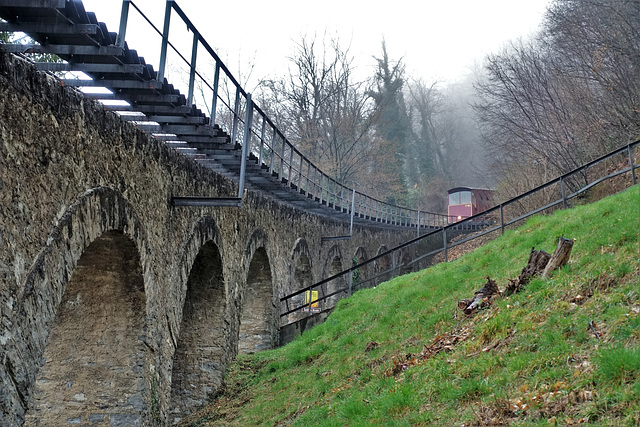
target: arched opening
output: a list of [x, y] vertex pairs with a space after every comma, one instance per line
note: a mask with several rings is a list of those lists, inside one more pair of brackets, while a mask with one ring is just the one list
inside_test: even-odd
[[[330, 308], [335, 306], [339, 300], [347, 295], [347, 291], [339, 291], [346, 288], [346, 283], [345, 274], [330, 281], [326, 285], [327, 291], [326, 295], [330, 295], [326, 301], [326, 307]], [[344, 271], [340, 257], [338, 255], [334, 256], [329, 265], [327, 277], [331, 277]]]
[[401, 274], [407, 274], [413, 271], [418, 271], [415, 269], [416, 265], [412, 264], [413, 259], [412, 254], [409, 249], [405, 249], [399, 254], [400, 260], [398, 264], [402, 266], [401, 270]]
[[262, 350], [270, 349], [275, 346], [277, 336], [277, 328], [275, 308], [273, 301], [273, 290], [271, 270], [267, 253], [262, 246], [254, 254], [249, 267], [243, 301], [238, 346], [238, 353], [247, 354]]
[[222, 261], [218, 247], [212, 242], [207, 242], [200, 250], [193, 263], [188, 280], [178, 343], [174, 356], [172, 372], [171, 399], [172, 413], [180, 416], [188, 414], [205, 403], [210, 395], [221, 385], [225, 366], [225, 347], [227, 340], [227, 330], [224, 319], [225, 296]]
[[[391, 276], [391, 272], [390, 270], [392, 266], [391, 255], [387, 255], [381, 258], [380, 258], [374, 262], [374, 266], [376, 274], [376, 281], [378, 284], [388, 280]], [[387, 251], [387, 247], [383, 245], [378, 249], [377, 256]]]
[[[311, 264], [309, 258], [306, 253], [303, 252], [299, 254], [293, 273], [291, 292], [305, 288], [313, 284], [313, 280]], [[305, 295], [302, 294], [292, 298], [287, 309], [297, 307], [305, 303]], [[307, 315], [308, 313], [302, 311], [298, 311], [289, 315], [289, 321], [293, 321], [298, 319]]]
[[[360, 288], [372, 286], [372, 283], [367, 279], [370, 279], [368, 269], [368, 265], [358, 268], [353, 271], [351, 276], [352, 284], [352, 289], [355, 290]], [[365, 250], [363, 247], [359, 247], [356, 252], [352, 258], [352, 268], [367, 260], [368, 258]]]
[[146, 375], [150, 371], [146, 366], [147, 351], [142, 339], [145, 333], [145, 303], [144, 284], [138, 251], [133, 241], [117, 230], [104, 233], [87, 247], [77, 263], [58, 309], [43, 356], [43, 364], [39, 370], [26, 418], [26, 426], [103, 425], [137, 426], [147, 424], [150, 408]]

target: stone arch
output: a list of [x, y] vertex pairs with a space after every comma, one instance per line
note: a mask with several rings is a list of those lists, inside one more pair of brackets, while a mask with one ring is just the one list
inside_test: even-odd
[[289, 292], [291, 292], [312, 285], [314, 282], [312, 266], [311, 262], [312, 258], [306, 240], [302, 238], [298, 238], [292, 251], [291, 260], [291, 279]]
[[272, 272], [269, 255], [266, 248], [267, 244], [266, 234], [260, 229], [253, 232], [245, 251], [245, 264], [246, 280], [241, 302], [240, 321], [238, 340], [238, 353], [246, 354], [273, 348], [277, 342], [278, 320], [274, 298]]
[[410, 248], [403, 248], [398, 255], [397, 265], [401, 266], [401, 274], [407, 274], [414, 271], [415, 266], [411, 264], [413, 257]]
[[197, 221], [185, 245], [179, 269], [183, 280], [182, 293], [182, 310], [176, 318], [181, 320], [179, 329], [170, 326], [171, 330], [180, 330], [176, 341], [171, 376], [171, 414], [178, 418], [190, 413], [206, 402], [209, 397], [220, 387], [224, 373], [229, 361], [229, 328], [226, 319], [227, 293], [223, 271], [223, 263], [220, 233], [212, 217], [206, 216]]
[[[377, 277], [376, 281], [378, 285], [379, 284], [390, 279], [391, 272], [386, 272], [391, 269], [393, 263], [391, 255], [387, 255], [380, 258], [374, 262], [374, 270]], [[382, 244], [379, 248], [376, 255], [380, 255], [388, 250], [386, 246]]]
[[[315, 283], [313, 275], [312, 263], [311, 262], [312, 258], [306, 240], [302, 238], [298, 238], [291, 253], [290, 276], [289, 290], [287, 294], [309, 286]], [[304, 293], [291, 299], [288, 303], [290, 305], [283, 307], [286, 309], [297, 307], [304, 303]], [[299, 311], [288, 316], [288, 321], [293, 321], [303, 316], [303, 312]]]
[[[323, 287], [323, 295], [330, 295], [325, 302], [326, 309], [335, 306], [339, 300], [348, 294], [345, 292], [337, 292], [341, 289], [345, 289], [347, 286], [347, 280], [345, 274], [324, 284]], [[327, 255], [324, 271], [324, 277], [327, 278], [331, 277], [345, 270], [343, 264], [341, 251], [338, 245], [334, 245], [329, 251]]]
[[[353, 289], [356, 289], [371, 286], [370, 282], [365, 281], [370, 277], [369, 269], [370, 271], [370, 263], [364, 266], [359, 268], [352, 272], [352, 283]], [[356, 250], [351, 260], [351, 265], [355, 266], [369, 259], [365, 248], [361, 246], [356, 249]]]
[[63, 214], [49, 236], [46, 247], [39, 255], [33, 269], [27, 274], [26, 289], [21, 305], [35, 318], [25, 319], [29, 330], [40, 330], [41, 342], [32, 334], [22, 344], [38, 347], [38, 361], [43, 364], [31, 380], [27, 397], [31, 394], [26, 415], [26, 425], [65, 425], [69, 423], [119, 423], [123, 425], [137, 425], [147, 423], [155, 416], [149, 384], [154, 380], [149, 373], [150, 356], [146, 348], [148, 294], [145, 290], [148, 276], [145, 259], [148, 253], [143, 229], [134, 210], [119, 191], [106, 187], [98, 187], [83, 193]]

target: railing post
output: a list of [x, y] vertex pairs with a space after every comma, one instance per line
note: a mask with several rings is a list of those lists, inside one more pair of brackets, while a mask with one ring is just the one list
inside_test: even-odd
[[174, 0], [166, 0], [165, 11], [164, 23], [160, 56], [160, 62], [157, 74], [157, 80], [161, 82], [164, 80], [167, 55], [168, 40], [169, 34], [170, 22], [170, 18]]
[[270, 176], [273, 172], [273, 168], [275, 159], [276, 152], [276, 148], [275, 144], [276, 144], [277, 133], [277, 129], [274, 126], [271, 142], [271, 152], [270, 157], [271, 157], [270, 161], [269, 172]]
[[371, 210], [369, 206], [369, 198], [363, 195], [361, 195], [361, 201], [364, 196], [364, 216], [365, 220], [367, 218], [367, 214], [369, 214], [369, 219], [372, 220]]
[[307, 158], [307, 164], [306, 183], [306, 193], [307, 197], [308, 197], [310, 193], [309, 189], [310, 185], [310, 179], [311, 163]]
[[211, 126], [215, 125], [217, 106], [218, 94], [218, 90], [220, 70], [220, 63], [216, 60], [215, 68], [213, 86], [213, 92], [211, 110], [210, 114], [211, 118]]
[[352, 196], [351, 213], [351, 217], [350, 230], [349, 235], [352, 236], [353, 236], [353, 227], [355, 211], [355, 194], [356, 192], [355, 187], [352, 191]]
[[289, 165], [288, 180], [288, 186], [291, 187], [292, 187], [293, 183], [292, 183], [293, 163], [293, 159], [294, 151], [293, 147], [294, 146], [290, 147]]
[[194, 28], [193, 32], [193, 36], [192, 51], [190, 69], [187, 105], [191, 106], [193, 102], [194, 90], [196, 69], [197, 57], [197, 50], [199, 39], [199, 34]]
[[504, 234], [505, 223], [504, 222], [504, 206], [501, 202], [500, 207], [500, 211], [501, 229], [501, 233]]
[[563, 177], [560, 177], [561, 190], [561, 194], [563, 205], [563, 209], [566, 209], [567, 207], [566, 197], [565, 192], [565, 186]]
[[327, 183], [328, 192], [328, 196], [327, 198], [329, 203], [333, 203], [333, 207], [335, 208], [337, 199], [337, 191], [335, 186], [335, 182], [332, 178], [328, 177], [327, 176], [328, 185]]
[[282, 137], [282, 145], [281, 156], [280, 154], [281, 161], [279, 177], [280, 181], [282, 182], [284, 170], [284, 160], [286, 144], [286, 141], [283, 135]]
[[313, 194], [314, 200], [317, 196], [320, 200], [321, 194], [318, 193], [318, 188], [319, 188], [318, 184], [318, 180], [317, 175], [318, 175], [318, 171], [317, 167], [314, 166], [314, 174], [312, 182], [313, 188]]
[[124, 48], [128, 18], [129, 8], [131, 0], [123, 0], [121, 12], [120, 23], [117, 40], [116, 45], [121, 48]]
[[420, 215], [420, 211], [418, 208], [417, 213], [417, 237], [421, 236], [420, 235], [420, 219], [421, 221]]
[[[321, 173], [318, 181], [319, 183], [319, 203], [322, 204], [323, 200], [323, 190], [322, 183], [323, 175], [321, 171], [320, 172], [316, 166], [316, 171]], [[328, 207], [328, 202], [327, 205]]]
[[631, 144], [629, 144], [627, 148], [630, 166], [631, 170], [633, 186], [634, 184], [635, 186], [636, 182], [635, 168], [634, 164], [631, 147]]
[[240, 92], [240, 88], [238, 87], [237, 86], [236, 91], [234, 106], [234, 113], [232, 131], [231, 141], [232, 145], [237, 143], [236, 138], [237, 140], [237, 130], [239, 119], [239, 114]]
[[348, 295], [349, 297], [352, 295], [353, 277], [353, 272], [351, 271], [349, 271], [348, 276]]
[[263, 152], [265, 140], [266, 122], [266, 116], [262, 116], [262, 122], [260, 140], [260, 146], [258, 160], [258, 165], [260, 169], [261, 170], [262, 170], [262, 166]]
[[246, 99], [246, 110], [244, 132], [243, 139], [242, 154], [240, 172], [238, 195], [238, 198], [242, 199], [243, 198], [247, 159], [250, 153], [251, 137], [251, 131], [253, 115], [253, 105], [250, 92]]
[[302, 188], [302, 173], [303, 161], [303, 157], [301, 153], [300, 153], [299, 157], [300, 157], [299, 167], [298, 174], [298, 182], [297, 186], [298, 188], [298, 192], [300, 192]]
[[443, 236], [443, 245], [445, 258], [445, 262], [448, 262], [448, 249], [447, 236], [446, 227], [444, 227], [442, 228]]

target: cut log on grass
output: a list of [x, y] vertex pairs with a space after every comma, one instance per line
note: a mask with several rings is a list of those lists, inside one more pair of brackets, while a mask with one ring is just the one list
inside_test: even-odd
[[567, 264], [571, 253], [574, 241], [570, 239], [568, 239], [561, 237], [555, 250], [545, 267], [542, 273], [541, 278], [547, 278], [551, 272]]
[[487, 277], [487, 281], [481, 289], [475, 292], [473, 299], [463, 299], [458, 302], [458, 308], [464, 311], [464, 313], [468, 315], [472, 313], [477, 309], [489, 304], [491, 297], [499, 293], [497, 283], [488, 276]]
[[505, 290], [505, 295], [509, 295], [519, 291], [536, 275], [541, 274], [544, 270], [551, 256], [544, 251], [540, 250], [539, 251], [532, 247], [527, 265], [522, 270], [519, 276], [515, 279], [509, 279], [509, 283]]

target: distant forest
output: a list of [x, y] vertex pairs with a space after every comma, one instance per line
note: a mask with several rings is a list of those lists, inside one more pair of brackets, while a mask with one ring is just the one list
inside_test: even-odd
[[555, 0], [550, 5], [537, 34], [529, 38], [510, 41], [500, 52], [486, 56], [481, 67], [460, 81], [452, 83], [429, 82], [407, 75], [402, 59], [394, 59], [383, 41], [378, 55], [374, 55], [375, 74], [366, 79], [355, 79], [354, 58], [336, 39], [301, 38], [290, 60], [289, 74], [279, 79], [263, 81], [256, 96], [260, 104], [295, 145], [325, 171], [346, 184], [386, 201], [437, 212], [446, 212], [446, 189], [461, 185], [496, 188], [499, 199], [512, 196], [572, 169], [622, 144], [640, 136], [640, 2], [636, 0]]

